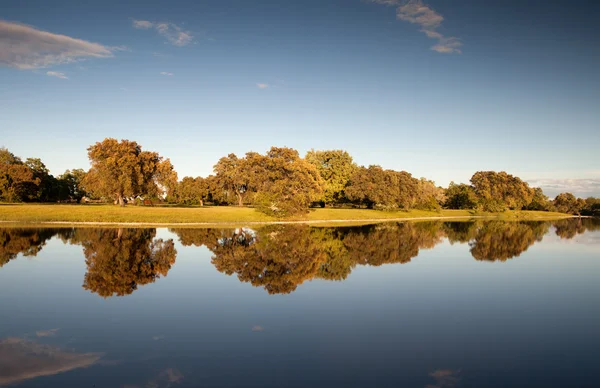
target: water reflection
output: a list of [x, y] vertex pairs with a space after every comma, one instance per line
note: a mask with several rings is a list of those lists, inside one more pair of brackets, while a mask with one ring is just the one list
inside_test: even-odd
[[152, 283], [161, 276], [166, 276], [171, 267], [175, 263], [176, 251], [172, 240], [155, 239], [156, 229], [76, 229], [69, 243], [82, 245], [88, 269], [84, 279], [83, 287], [103, 297], [130, 295], [139, 286]]
[[[322, 228], [303, 225], [274, 225], [254, 230], [246, 228], [230, 229], [171, 229], [183, 246], [206, 246], [212, 253], [212, 263], [219, 272], [229, 275], [236, 275], [240, 281], [264, 288], [270, 294], [292, 293], [303, 282], [316, 278], [334, 281], [345, 280], [356, 266], [409, 263], [423, 249], [430, 249], [446, 239], [451, 243], [469, 244], [472, 257], [479, 261], [505, 261], [519, 256], [546, 235], [552, 226], [560, 238], [569, 239], [589, 230], [600, 230], [600, 222], [595, 219], [567, 219], [553, 222], [504, 222], [500, 221], [389, 223], [356, 227]], [[8, 228], [0, 230], [0, 267], [19, 256], [35, 256], [52, 237], [56, 236], [66, 243], [82, 246], [87, 268], [83, 283], [84, 288], [103, 297], [130, 295], [140, 286], [152, 283], [162, 276], [166, 276], [175, 262], [177, 252], [173, 240], [157, 239], [155, 229], [123, 229], [67, 228], [59, 229]]]

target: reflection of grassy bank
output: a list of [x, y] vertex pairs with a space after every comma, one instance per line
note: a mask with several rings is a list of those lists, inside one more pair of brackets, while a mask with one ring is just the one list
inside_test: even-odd
[[[17, 205], [0, 205], [0, 221], [6, 221], [28, 223], [62, 222], [67, 223], [138, 223], [146, 225], [193, 223], [236, 224], [259, 222], [274, 222], [281, 221], [258, 212], [251, 208], [227, 207], [144, 207], [128, 206], [124, 208], [110, 205], [69, 205], [47, 204], [21, 204]], [[386, 212], [363, 209], [314, 209], [305, 217], [289, 219], [283, 221], [305, 221], [314, 222], [321, 221], [329, 223], [345, 222], [358, 223], [392, 220], [427, 218], [439, 217], [461, 219], [472, 217], [482, 217], [507, 220], [516, 219], [525, 220], [555, 219], [570, 216], [560, 213], [529, 211], [512, 211], [501, 213], [477, 213], [465, 210], [445, 210], [437, 212], [414, 210], [407, 212]]]

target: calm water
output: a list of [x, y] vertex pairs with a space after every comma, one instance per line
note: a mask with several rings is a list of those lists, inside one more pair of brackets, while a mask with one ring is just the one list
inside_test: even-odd
[[257, 229], [38, 229], [0, 228], [0, 386], [39, 387], [413, 387], [599, 387], [600, 376], [600, 223], [596, 220], [571, 220], [555, 222], [404, 223], [351, 228], [320, 228], [301, 226], [276, 226]]

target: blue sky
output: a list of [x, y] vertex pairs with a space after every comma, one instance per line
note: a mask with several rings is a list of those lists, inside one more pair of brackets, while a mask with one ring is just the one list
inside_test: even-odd
[[248, 151], [264, 152], [272, 145], [294, 147], [303, 154], [310, 149], [346, 149], [360, 165], [377, 164], [432, 179], [442, 186], [452, 180], [465, 183], [476, 170], [505, 170], [544, 188], [550, 195], [569, 189], [582, 196], [600, 195], [600, 74], [599, 5], [588, 1], [354, 0], [108, 1], [96, 2], [3, 0], [0, 16], [0, 144], [21, 157], [40, 157], [55, 175], [69, 168], [89, 168], [86, 147], [107, 137], [128, 138], [171, 159], [180, 176], [208, 176], [218, 158], [232, 152], [241, 155]]

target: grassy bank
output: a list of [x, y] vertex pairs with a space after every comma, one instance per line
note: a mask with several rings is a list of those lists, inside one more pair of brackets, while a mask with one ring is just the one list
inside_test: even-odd
[[[123, 208], [111, 205], [70, 205], [48, 204], [2, 204], [0, 208], [0, 221], [31, 223], [61, 222], [66, 223], [137, 223], [146, 225], [206, 223], [221, 224], [238, 224], [282, 221], [265, 215], [251, 208], [225, 207], [145, 207], [128, 206]], [[501, 213], [476, 213], [465, 210], [445, 210], [437, 212], [414, 210], [407, 212], [386, 212], [363, 209], [315, 209], [305, 216], [287, 219], [283, 221], [300, 221], [333, 223], [340, 222], [373, 222], [391, 220], [428, 218], [432, 217], [455, 218], [481, 217], [511, 220], [517, 219], [532, 220], [569, 217], [569, 214], [527, 211], [513, 211]]]

